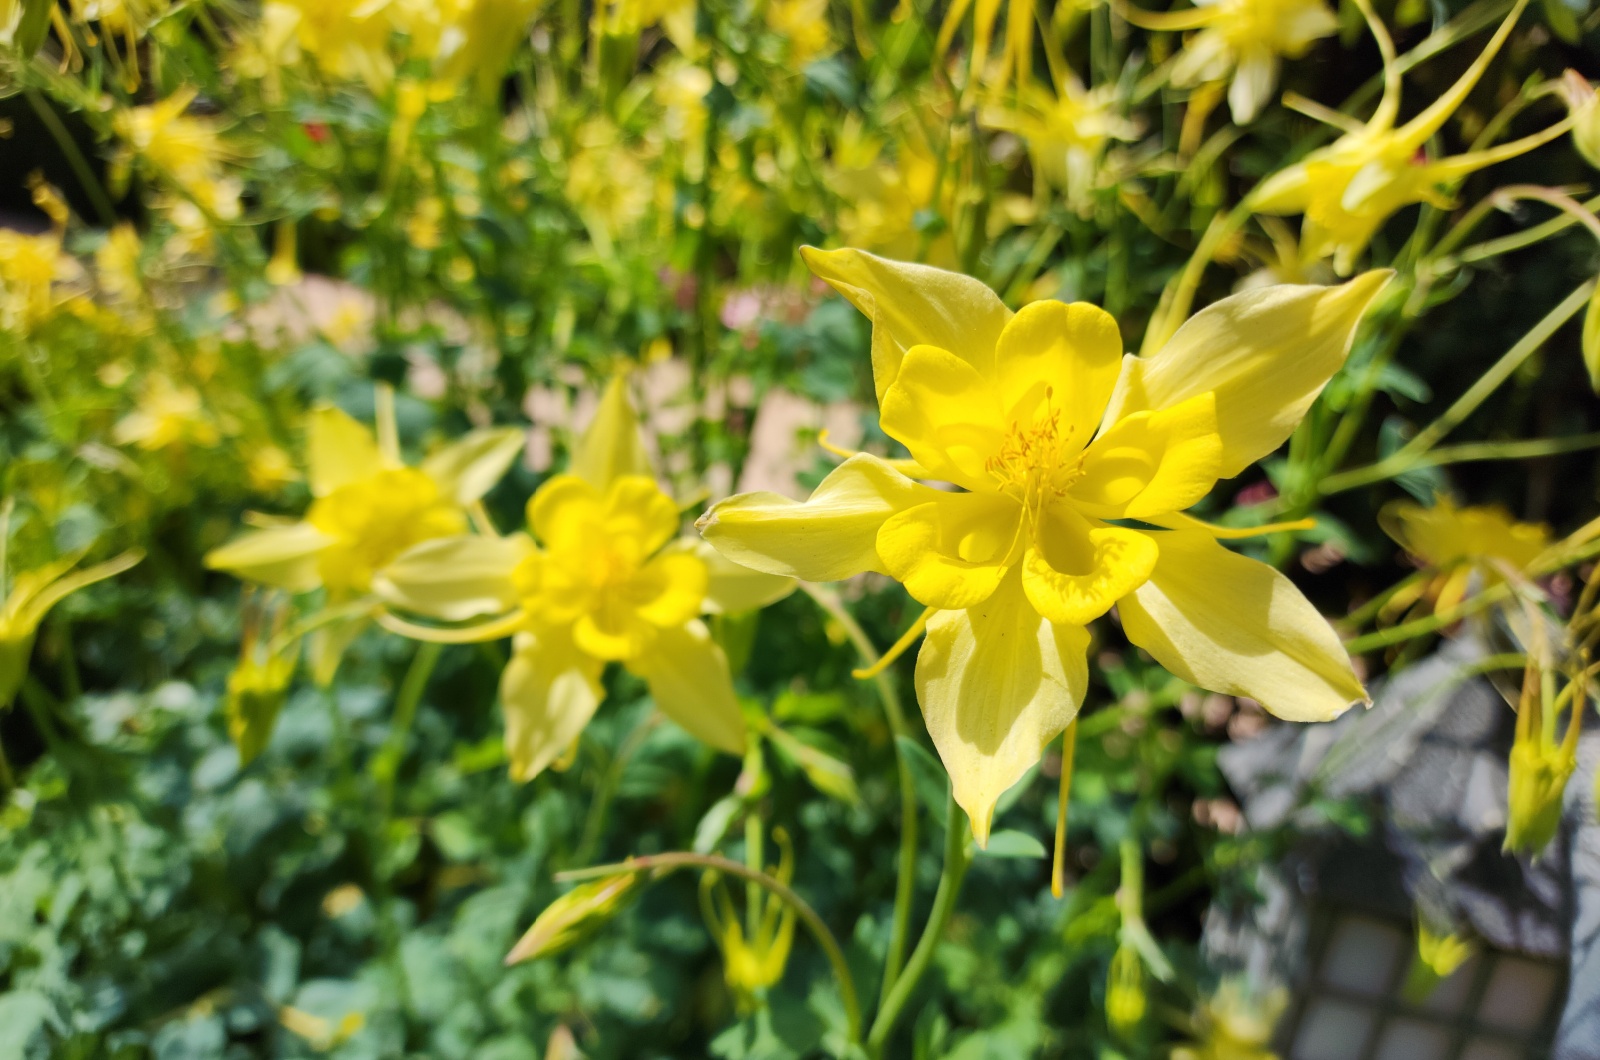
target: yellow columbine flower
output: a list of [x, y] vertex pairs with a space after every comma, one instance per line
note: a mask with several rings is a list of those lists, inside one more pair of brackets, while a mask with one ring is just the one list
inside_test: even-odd
[[330, 404], [316, 407], [308, 417], [309, 479], [314, 500], [301, 522], [251, 532], [207, 554], [206, 566], [231, 572], [243, 578], [297, 593], [325, 587], [335, 599], [368, 592], [374, 575], [411, 546], [430, 539], [462, 533], [467, 527], [467, 507], [480, 499], [500, 478], [523, 446], [522, 432], [513, 428], [475, 430], [411, 468], [402, 462], [394, 426], [391, 400], [379, 400], [379, 436]]
[[[198, 92], [193, 88], [183, 88], [158, 103], [124, 109], [112, 116], [112, 128], [124, 145], [113, 160], [113, 177], [118, 184], [125, 180], [134, 157], [144, 160], [162, 177], [176, 185], [191, 200], [178, 206], [201, 210], [207, 220], [233, 220], [239, 216], [241, 188], [238, 180], [225, 174], [225, 163], [234, 156], [221, 140], [215, 121], [185, 114]], [[187, 211], [174, 207], [181, 227], [184, 223], [180, 216]]]
[[1132, 140], [1137, 134], [1136, 125], [1116, 112], [1116, 88], [1109, 84], [1087, 91], [1075, 77], [1065, 76], [1058, 92], [1052, 92], [1033, 82], [1019, 89], [1015, 103], [995, 103], [984, 108], [981, 121], [989, 127], [1015, 133], [1025, 141], [1036, 171], [1051, 186], [1064, 192], [1069, 204], [1081, 208], [1100, 181], [1102, 156], [1113, 140]]
[[81, 552], [36, 569], [19, 572], [8, 588], [4, 561], [11, 504], [9, 500], [0, 509], [0, 594], [4, 594], [0, 607], [0, 709], [8, 707], [23, 684], [37, 628], [49, 611], [65, 597], [93, 583], [116, 575], [132, 567], [142, 559], [142, 552], [131, 550], [103, 563], [75, 572], [74, 568], [82, 557]]
[[[764, 890], [754, 921], [754, 934], [748, 938], [727, 886], [717, 872], [707, 872], [701, 876], [700, 897], [703, 916], [724, 961], [725, 980], [740, 1010], [748, 1012], [758, 1007], [760, 996], [782, 978], [792, 946], [796, 916], [794, 907]], [[774, 837], [780, 848], [780, 864], [769, 870], [775, 879], [787, 886], [793, 878], [793, 848], [785, 830], [775, 829]]]
[[291, 62], [307, 54], [324, 75], [337, 79], [361, 78], [375, 94], [384, 91], [393, 79], [394, 67], [388, 48], [395, 29], [388, 0], [269, 0], [263, 5], [261, 19], [262, 53], [283, 62]]
[[[1551, 841], [1560, 827], [1566, 786], [1576, 768], [1578, 744], [1587, 707], [1588, 680], [1593, 670], [1584, 673], [1581, 680], [1569, 681], [1559, 695], [1536, 662], [1530, 659], [1525, 671], [1513, 743], [1508, 762], [1507, 828], [1502, 850], [1524, 856], [1537, 857]], [[1566, 712], [1566, 729], [1558, 738], [1556, 730], [1561, 713]]]
[[1333, 34], [1338, 28], [1337, 16], [1320, 0], [1197, 0], [1193, 11], [1161, 14], [1127, 8], [1123, 13], [1136, 25], [1153, 30], [1199, 30], [1185, 43], [1172, 68], [1171, 81], [1176, 87], [1189, 88], [1231, 80], [1228, 97], [1233, 119], [1242, 125], [1251, 122], [1272, 98], [1283, 58], [1296, 59], [1304, 55], [1316, 40]]
[[148, 451], [158, 451], [171, 447], [190, 445], [209, 447], [216, 445], [220, 436], [216, 426], [206, 413], [199, 393], [191, 387], [176, 385], [164, 375], [153, 375], [146, 381], [135, 409], [117, 423], [113, 432], [113, 440], [118, 444], [132, 444]]
[[1475, 573], [1485, 586], [1501, 582], [1507, 573], [1525, 571], [1550, 545], [1550, 529], [1544, 525], [1517, 522], [1505, 509], [1493, 505], [1458, 508], [1448, 496], [1440, 494], [1430, 509], [1411, 502], [1392, 502], [1380, 512], [1378, 521], [1386, 534], [1435, 574], [1399, 590], [1385, 606], [1385, 615], [1396, 615], [1420, 599], [1428, 599], [1436, 611], [1450, 611], [1463, 600]]
[[49, 319], [60, 304], [57, 285], [80, 277], [81, 273], [76, 261], [62, 251], [62, 233], [58, 228], [35, 236], [0, 227], [0, 328], [26, 333]]
[[1197, 1041], [1173, 1049], [1172, 1060], [1279, 1060], [1270, 1045], [1276, 1025], [1288, 1001], [1287, 993], [1280, 987], [1266, 992], [1251, 989], [1242, 979], [1231, 978], [1223, 981], [1205, 1006], [1196, 1023]]
[[1371, 120], [1263, 182], [1250, 198], [1258, 212], [1270, 214], [1304, 214], [1301, 248], [1308, 261], [1333, 256], [1336, 272], [1347, 276], [1381, 225], [1394, 213], [1411, 204], [1426, 203], [1447, 209], [1453, 204], [1451, 189], [1474, 171], [1524, 153], [1564, 133], [1571, 126], [1571, 117], [1538, 133], [1510, 143], [1436, 160], [1426, 158], [1424, 146], [1464, 101], [1510, 33], [1527, 0], [1519, 0], [1488, 45], [1456, 83], [1408, 123], [1395, 128], [1399, 107], [1400, 74], [1386, 29], [1375, 19], [1368, 19], [1383, 51], [1386, 72], [1383, 96]]
[[422, 639], [468, 643], [515, 636], [513, 656], [500, 681], [512, 777], [520, 782], [534, 778], [570, 748], [601, 702], [600, 672], [608, 662], [620, 662], [647, 681], [658, 708], [700, 739], [732, 754], [745, 750], [745, 727], [725, 655], [699, 615], [754, 610], [790, 592], [793, 581], [736, 567], [694, 539], [676, 539], [681, 521], [678, 507], [653, 479], [623, 379], [613, 380], [575, 454], [570, 471], [547, 480], [527, 503], [528, 530], [501, 537], [457, 535], [409, 550], [374, 585], [388, 604], [450, 623], [493, 614], [479, 625], [450, 629], [426, 628], [388, 614], [379, 618], [389, 629]]
[[[911, 463], [857, 453], [832, 472], [805, 503], [757, 492], [716, 504], [699, 523], [708, 541], [733, 561], [774, 574], [826, 582], [873, 570], [890, 574], [928, 609], [915, 681], [927, 726], [980, 843], [986, 841], [995, 802], [1074, 719], [1087, 686], [1087, 624], [1117, 605], [1127, 635], [1178, 676], [1212, 690], [1250, 697], [1291, 720], [1327, 720], [1366, 696], [1334, 631], [1282, 574], [1222, 547], [1206, 526], [1179, 513], [1285, 441], [1347, 353], [1354, 326], [1387, 277], [1375, 272], [1336, 288], [1276, 286], [1236, 294], [1196, 314], [1154, 357], [1125, 357], [1115, 320], [1093, 305], [1041, 301], [1012, 314], [984, 284], [960, 275], [847, 250], [802, 250], [810, 267], [873, 320], [872, 360], [882, 428], [911, 451]], [[938, 490], [915, 479], [942, 479], [960, 490]]]

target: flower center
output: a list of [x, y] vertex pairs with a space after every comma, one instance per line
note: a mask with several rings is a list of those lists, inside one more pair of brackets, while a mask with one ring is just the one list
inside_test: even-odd
[[370, 583], [371, 576], [411, 546], [427, 539], [466, 532], [467, 524], [463, 513], [441, 495], [433, 480], [416, 468], [393, 468], [346, 485], [315, 501], [307, 514], [307, 521], [338, 542], [324, 554], [323, 577], [330, 588], [352, 588], [364, 591]]
[[994, 479], [1002, 492], [1014, 498], [1030, 512], [1036, 512], [1050, 500], [1064, 495], [1074, 479], [1081, 473], [1082, 458], [1067, 461], [1067, 454], [1083, 448], [1081, 444], [1071, 445], [1075, 431], [1075, 425], [1061, 426], [1061, 412], [1050, 407], [1054, 388], [1046, 388], [1044, 410], [1025, 428], [1019, 420], [1013, 422], [998, 453], [986, 460], [985, 469]]

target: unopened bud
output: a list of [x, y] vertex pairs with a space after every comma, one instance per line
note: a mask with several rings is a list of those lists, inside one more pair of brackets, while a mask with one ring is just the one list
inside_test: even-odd
[[238, 749], [241, 765], [246, 765], [255, 759], [269, 742], [295, 670], [295, 656], [270, 655], [264, 662], [259, 661], [248, 651], [228, 679], [226, 703], [226, 712], [229, 734]]
[[1144, 1018], [1147, 1007], [1143, 964], [1136, 950], [1131, 945], [1121, 944], [1117, 948], [1110, 965], [1105, 1004], [1105, 1013], [1108, 1025], [1115, 1035], [1124, 1039], [1131, 1038]]
[[1507, 829], [1503, 850], [1520, 855], [1538, 855], [1554, 837], [1560, 822], [1565, 787], [1576, 766], [1576, 757], [1572, 750], [1564, 746], [1543, 747], [1537, 741], [1517, 740], [1512, 749], [1509, 762], [1509, 807]]
[[626, 906], [640, 875], [629, 872], [583, 884], [552, 902], [538, 917], [505, 958], [506, 966], [554, 955], [581, 942], [618, 914]]

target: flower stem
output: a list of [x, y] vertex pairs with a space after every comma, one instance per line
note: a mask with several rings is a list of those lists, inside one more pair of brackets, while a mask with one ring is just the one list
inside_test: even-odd
[[662, 854], [634, 857], [625, 862], [555, 873], [554, 880], [564, 882], [650, 872], [658, 879], [678, 869], [697, 868], [715, 871], [746, 880], [764, 888], [793, 909], [823, 949], [838, 982], [847, 1022], [849, 1039], [852, 1044], [860, 1043], [862, 1019], [855, 983], [842, 949], [833, 934], [812, 907], [792, 889], [768, 874], [754, 870], [734, 860], [716, 855], [703, 855], [685, 852], [671, 852]]
[[419, 646], [400, 688], [393, 717], [388, 734], [372, 762], [371, 771], [379, 793], [379, 805], [384, 817], [388, 817], [393, 801], [395, 780], [423, 693], [442, 652], [442, 645], [424, 641]]
[[953, 913], [970, 859], [967, 844], [968, 819], [954, 801], [953, 790], [947, 800], [947, 825], [944, 866], [929, 918], [921, 936], [904, 969], [881, 1006], [868, 1035], [867, 1046], [869, 1057], [881, 1057], [896, 1022], [930, 963]]
[[[901, 828], [896, 887], [891, 930], [878, 1003], [881, 1009], [900, 974], [903, 965], [915, 885], [918, 833], [917, 798], [913, 775], [899, 743], [901, 737], [911, 738], [900, 700], [890, 676], [880, 671], [871, 677], [878, 691], [895, 744], [901, 803]], [[828, 614], [841, 624], [868, 669], [873, 669], [879, 657], [876, 649], [860, 625], [831, 590], [802, 581], [799, 586]]]

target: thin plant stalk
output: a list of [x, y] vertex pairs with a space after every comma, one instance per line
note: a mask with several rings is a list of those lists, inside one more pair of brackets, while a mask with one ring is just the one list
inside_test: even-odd
[[916, 947], [907, 962], [904, 970], [880, 1008], [869, 1032], [867, 1042], [868, 1055], [874, 1058], [882, 1057], [888, 1040], [898, 1019], [929, 965], [954, 911], [970, 858], [968, 847], [968, 827], [966, 815], [955, 802], [952, 789], [947, 799], [947, 827], [943, 869], [931, 913]]

